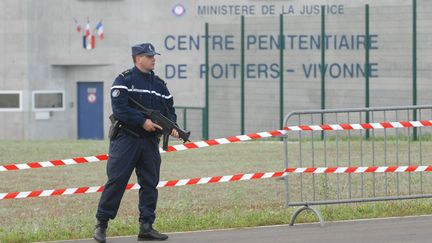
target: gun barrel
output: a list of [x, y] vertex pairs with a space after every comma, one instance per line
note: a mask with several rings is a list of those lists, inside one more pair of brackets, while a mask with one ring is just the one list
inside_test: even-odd
[[185, 142], [191, 141], [189, 139], [190, 135], [190, 131], [178, 131], [179, 133], [179, 137]]

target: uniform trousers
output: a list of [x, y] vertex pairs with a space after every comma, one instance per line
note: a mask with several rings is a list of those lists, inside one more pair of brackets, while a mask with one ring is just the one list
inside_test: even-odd
[[155, 136], [141, 137], [136, 137], [120, 132], [116, 138], [110, 140], [109, 151], [109, 158], [107, 162], [106, 170], [108, 178], [101, 196], [96, 214], [96, 218], [101, 221], [107, 221], [116, 217], [120, 204], [122, 198], [129, 180], [134, 169], [140, 186], [139, 193], [139, 222], [152, 224], [155, 220], [155, 212], [158, 196], [157, 186], [159, 181], [161, 159], [159, 151], [159, 141]]

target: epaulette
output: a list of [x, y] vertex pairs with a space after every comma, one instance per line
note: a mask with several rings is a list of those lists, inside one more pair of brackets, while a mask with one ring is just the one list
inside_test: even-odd
[[120, 76], [125, 77], [131, 74], [132, 74], [131, 69], [128, 69], [119, 74]]
[[159, 77], [160, 76], [155, 75], [155, 80], [157, 80], [161, 82], [165, 85], [167, 85], [167, 84], [164, 80]]

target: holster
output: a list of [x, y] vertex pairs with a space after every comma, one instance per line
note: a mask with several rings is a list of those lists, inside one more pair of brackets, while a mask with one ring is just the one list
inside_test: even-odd
[[128, 134], [132, 136], [137, 138], [141, 136], [140, 135], [125, 126], [117, 119], [115, 117], [112, 113], [109, 118], [111, 122], [111, 124], [108, 135], [111, 140], [112, 138], [112, 140], [116, 138], [120, 132], [123, 132]]
[[111, 139], [115, 139], [117, 136], [119, 132], [121, 126], [120, 121], [115, 118], [113, 114], [111, 114], [109, 118], [111, 122], [111, 125], [109, 131], [108, 137]]

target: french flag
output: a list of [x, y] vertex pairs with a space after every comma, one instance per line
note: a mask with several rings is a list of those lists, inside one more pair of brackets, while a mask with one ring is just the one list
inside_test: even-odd
[[95, 46], [95, 40], [94, 35], [92, 35], [90, 26], [89, 21], [88, 19], [87, 22], [85, 30], [85, 35], [83, 37], [83, 48], [89, 50], [93, 49]]
[[95, 36], [93, 35], [92, 34], [89, 41], [86, 37], [87, 36], [83, 36], [83, 48], [89, 50], [94, 49], [95, 47]]
[[73, 18], [76, 25], [76, 30], [79, 34], [81, 31], [81, 27], [77, 20], [75, 19], [77, 18]]
[[104, 39], [104, 33], [102, 21], [101, 19], [96, 26], [96, 30], [98, 35], [101, 41], [102, 40]]

